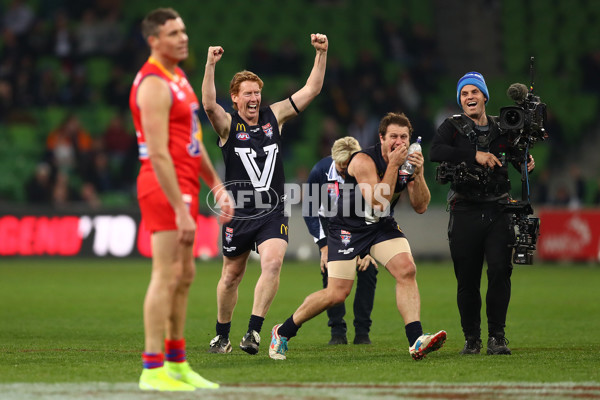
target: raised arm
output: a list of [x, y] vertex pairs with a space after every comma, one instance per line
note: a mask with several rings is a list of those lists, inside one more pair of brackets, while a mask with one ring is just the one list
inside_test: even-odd
[[311, 34], [311, 45], [317, 50], [313, 67], [305, 85], [299, 90], [291, 96], [293, 102], [298, 110], [297, 112], [289, 99], [285, 99], [270, 106], [277, 119], [280, 126], [299, 112], [304, 110], [320, 92], [322, 88], [325, 74], [327, 57], [328, 43], [327, 35], [316, 33], [318, 34]]
[[224, 52], [223, 48], [219, 46], [211, 46], [208, 50], [207, 60], [204, 77], [202, 85], [202, 101], [203, 107], [214, 129], [221, 139], [223, 145], [228, 139], [231, 120], [231, 115], [224, 110], [217, 102], [216, 90], [214, 81], [216, 64], [221, 58]]
[[169, 114], [172, 101], [167, 82], [157, 76], [149, 76], [144, 79], [138, 89], [136, 101], [140, 108], [142, 128], [144, 132], [148, 150], [148, 156], [160, 185], [175, 212], [178, 231], [178, 240], [185, 244], [192, 244], [195, 236], [196, 225], [183, 199], [178, 183], [173, 161], [168, 149], [169, 137]]

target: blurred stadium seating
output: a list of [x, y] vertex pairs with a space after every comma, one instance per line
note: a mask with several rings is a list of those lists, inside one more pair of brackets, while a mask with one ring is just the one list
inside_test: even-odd
[[[393, 88], [397, 84], [398, 70], [411, 67], [386, 59], [378, 31], [381, 21], [394, 21], [404, 36], [420, 25], [433, 32], [443, 28], [436, 17], [436, 4], [441, 0], [382, 0], [375, 3], [366, 0], [292, 1], [267, 1], [249, 2], [234, 0], [225, 3], [213, 0], [203, 2], [175, 1], [168, 3], [184, 16], [190, 36], [191, 56], [184, 65], [193, 85], [200, 91], [206, 50], [209, 45], [221, 45], [227, 50], [216, 76], [219, 93], [225, 97], [231, 75], [246, 65], [248, 53], [255, 40], [266, 37], [268, 50], [275, 54], [286, 39], [292, 38], [304, 61], [299, 76], [274, 74], [265, 78], [264, 97], [271, 101], [281, 99], [291, 84], [301, 86], [310, 70], [314, 54], [307, 35], [312, 32], [326, 32], [330, 40], [330, 56], [338, 58], [348, 72], [356, 65], [361, 49], [369, 48], [384, 71], [383, 84]], [[485, 6], [496, 7], [500, 21], [501, 49], [503, 63], [500, 75], [487, 77], [491, 92], [496, 93], [490, 112], [509, 102], [501, 100], [506, 87], [515, 80], [527, 83], [529, 56], [536, 56], [536, 89], [557, 119], [562, 135], [560, 142], [568, 147], [576, 145], [598, 118], [598, 93], [585, 90], [580, 64], [584, 56], [600, 47], [600, 3], [594, 0], [561, 1], [557, 0], [506, 0], [485, 2]], [[0, 116], [0, 164], [4, 173], [0, 183], [0, 200], [21, 203], [25, 201], [23, 183], [30, 177], [43, 154], [46, 135], [59, 124], [68, 111], [74, 111], [93, 137], [99, 138], [113, 115], [127, 106], [110, 102], [106, 95], [115, 63], [125, 63], [112, 55], [97, 54], [75, 61], [85, 68], [86, 83], [91, 94], [88, 103], [36, 105], [12, 108]], [[74, 29], [79, 24], [77, 11], [89, 7], [102, 11], [101, 5], [109, 3], [118, 9], [128, 43], [137, 43], [137, 50], [143, 53], [136, 25], [149, 10], [166, 4], [162, 1], [128, 2], [115, 1], [111, 2], [91, 1], [72, 10], [67, 8], [76, 2], [62, 0], [51, 7], [42, 1], [27, 1], [38, 19], [44, 21], [50, 35], [54, 12], [62, 6], [71, 12], [70, 24]], [[287, 180], [294, 180], [300, 167], [310, 168], [317, 160], [324, 100], [322, 95], [302, 116], [301, 140], [294, 140], [286, 166]], [[435, 115], [452, 97], [457, 76], [441, 68], [426, 78], [435, 91], [422, 94], [424, 114], [432, 128]], [[50, 54], [41, 54], [33, 59], [34, 71], [50, 70], [60, 88], [68, 86], [73, 77], [58, 58]], [[107, 205], [123, 206], [134, 200], [130, 192], [103, 194]], [[435, 203], [444, 204], [446, 188], [433, 184], [434, 165], [427, 168]], [[549, 167], [550, 150], [539, 144], [535, 151], [538, 169]], [[213, 159], [220, 160], [219, 152], [212, 144], [211, 128], [205, 124], [205, 138]], [[126, 65], [124, 79], [130, 80], [140, 65], [132, 62]], [[12, 1], [0, 0], [0, 16], [8, 10]], [[7, 51], [7, 45], [0, 40], [0, 61]], [[128, 54], [133, 61], [140, 60]]]

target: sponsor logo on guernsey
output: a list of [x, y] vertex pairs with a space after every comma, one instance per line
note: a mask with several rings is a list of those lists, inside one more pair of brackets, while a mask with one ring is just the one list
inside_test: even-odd
[[270, 139], [272, 138], [273, 133], [273, 129], [270, 123], [266, 123], [268, 124], [262, 126], [262, 128], [266, 136]]
[[253, 128], [255, 129], [250, 129], [250, 132], [255, 133], [256, 133], [261, 129], [259, 128]]
[[237, 123], [236, 127], [236, 131], [241, 132], [241, 131], [246, 132], [246, 128], [245, 124], [241, 123]]
[[[342, 229], [340, 235], [342, 243], [346, 246], [350, 243], [351, 239], [351, 234], [350, 232]], [[346, 252], [345, 254], [347, 254]]]
[[246, 141], [250, 139], [250, 135], [248, 133], [244, 132], [238, 132], [236, 135], [237, 140]]

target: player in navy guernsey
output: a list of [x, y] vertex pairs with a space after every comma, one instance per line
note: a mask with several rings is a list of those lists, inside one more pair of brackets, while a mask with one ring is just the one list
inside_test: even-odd
[[223, 252], [223, 271], [217, 287], [217, 314], [216, 337], [210, 342], [209, 353], [226, 353], [232, 350], [229, 337], [233, 312], [238, 299], [238, 287], [245, 272], [250, 251], [255, 250], [260, 253], [261, 273], [255, 288], [252, 312], [247, 331], [240, 344], [241, 349], [250, 354], [257, 354], [260, 342], [260, 333], [264, 319], [278, 289], [280, 272], [288, 241], [288, 218], [283, 214], [284, 182], [280, 135], [283, 124], [306, 108], [322, 89], [325, 71], [328, 45], [327, 36], [320, 34], [311, 34], [311, 43], [316, 52], [313, 68], [304, 86], [288, 98], [261, 109], [261, 91], [264, 83], [257, 75], [249, 71], [242, 71], [235, 74], [230, 85], [230, 95], [235, 111], [229, 114], [217, 103], [214, 80], [216, 63], [222, 58], [224, 51], [220, 46], [209, 47], [202, 89], [202, 101], [206, 114], [219, 137], [218, 143], [222, 150], [226, 168], [226, 190], [231, 191], [235, 207], [235, 216], [230, 223], [223, 226], [222, 236]]
[[[226, 169], [227, 190], [231, 192], [236, 206], [237, 218], [255, 219], [271, 213], [281, 215], [283, 211], [283, 202], [285, 178], [281, 155], [281, 136], [278, 122], [271, 108], [267, 107], [259, 109], [257, 125], [249, 125], [236, 111], [231, 114], [230, 137], [221, 147]], [[229, 251], [225, 250], [223, 254], [240, 252], [233, 250]]]
[[[356, 176], [347, 176], [346, 182], [340, 186], [340, 198], [338, 202], [338, 210], [334, 217], [331, 218], [331, 224], [335, 226], [342, 226], [358, 231], [375, 229], [372, 224], [389, 222], [388, 223], [396, 224], [393, 216], [393, 211], [400, 197], [400, 193], [407, 188], [408, 183], [414, 181], [414, 177], [410, 176], [407, 180], [405, 175], [398, 175], [390, 201], [390, 206], [380, 210], [375, 207], [370, 206], [369, 202], [361, 195], [356, 192], [360, 190]], [[370, 157], [375, 166], [378, 179], [382, 179], [387, 169], [387, 164], [382, 155], [381, 143], [377, 144], [360, 152]], [[356, 205], [357, 200], [361, 203]]]
[[[339, 194], [339, 185], [343, 184], [346, 177], [346, 170], [352, 154], [361, 150], [358, 142], [355, 138], [347, 136], [335, 141], [332, 147], [331, 155], [322, 159], [314, 166], [309, 175], [307, 183], [307, 192], [303, 197], [307, 199], [316, 199], [317, 207], [310, 207], [310, 212], [304, 212], [304, 219], [309, 231], [319, 248], [321, 254], [320, 267], [323, 280], [323, 288], [327, 287], [328, 278], [327, 265], [328, 256], [327, 235], [327, 229], [330, 218], [337, 210], [337, 202]], [[377, 263], [368, 255], [357, 260], [357, 283], [353, 306], [355, 334], [354, 344], [371, 344], [369, 333], [372, 321], [370, 317], [372, 312], [377, 278]], [[347, 326], [344, 320], [346, 304], [342, 303], [327, 310], [328, 324], [331, 328], [331, 336], [330, 345], [347, 344]]]
[[[385, 267], [396, 280], [396, 304], [405, 324], [405, 330], [409, 345], [409, 352], [414, 360], [419, 360], [442, 346], [446, 338], [446, 331], [440, 331], [435, 334], [424, 334], [420, 320], [420, 297], [416, 279], [416, 268], [408, 241], [391, 214], [391, 210], [396, 203], [401, 190], [407, 189], [412, 208], [418, 213], [425, 213], [430, 200], [430, 193], [424, 178], [422, 152], [415, 152], [408, 156], [408, 149], [412, 127], [407, 117], [403, 114], [388, 113], [381, 121], [379, 127], [379, 144], [354, 154], [351, 158], [348, 166], [344, 188], [340, 188], [337, 215], [330, 220], [328, 231], [328, 268], [329, 278], [327, 288], [309, 295], [298, 309], [282, 324], [273, 326], [269, 354], [275, 360], [285, 360], [289, 339], [294, 337], [302, 324], [327, 309], [344, 301], [351, 291], [356, 274], [356, 259], [368, 254]], [[416, 167], [412, 178], [405, 182], [400, 178], [399, 169], [406, 159]]]

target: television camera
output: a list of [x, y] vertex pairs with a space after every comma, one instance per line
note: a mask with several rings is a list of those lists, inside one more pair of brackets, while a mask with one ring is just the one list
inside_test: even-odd
[[515, 102], [515, 106], [502, 107], [500, 110], [499, 121], [499, 126], [501, 130], [508, 134], [509, 140], [513, 146], [522, 150], [530, 148], [537, 142], [547, 139], [548, 135], [544, 127], [546, 120], [546, 104], [542, 103], [539, 96], [534, 95], [533, 67], [534, 57], [530, 57], [530, 65], [531, 83], [529, 89], [523, 84], [519, 83], [515, 83], [510, 86], [507, 91], [507, 95]]
[[[513, 258], [513, 263], [524, 265], [533, 263], [533, 252], [536, 248], [540, 224], [539, 218], [531, 217], [533, 210], [530, 202], [529, 185], [529, 178], [527, 168], [530, 148], [539, 141], [543, 141], [549, 137], [544, 127], [546, 120], [546, 104], [542, 103], [539, 96], [534, 95], [534, 73], [533, 66], [535, 57], [531, 57], [530, 62], [531, 83], [529, 89], [523, 84], [519, 83], [511, 84], [506, 93], [517, 105], [500, 108], [499, 127], [502, 132], [508, 136], [510, 146], [520, 151], [511, 153], [521, 154], [523, 158], [516, 159], [506, 153], [502, 155], [502, 163], [517, 161], [521, 169], [522, 195], [521, 201], [509, 198], [498, 200], [504, 211], [511, 214], [510, 228], [512, 240], [509, 246], [514, 249]], [[436, 169], [436, 180], [443, 184], [451, 182], [457, 187], [465, 188], [474, 187], [483, 187], [490, 182], [491, 170], [478, 165], [456, 164], [442, 162]]]
[[506, 199], [499, 201], [506, 213], [511, 213], [511, 221], [510, 226], [512, 242], [509, 246], [514, 249], [513, 260], [514, 264], [529, 265], [533, 263], [533, 250], [535, 250], [539, 234], [540, 220], [536, 217], [531, 217], [533, 210], [530, 202], [529, 181], [527, 166], [529, 155], [529, 150], [536, 142], [546, 140], [548, 135], [544, 128], [546, 121], [546, 104], [541, 102], [540, 96], [534, 95], [534, 57], [530, 57], [530, 84], [529, 89], [523, 84], [517, 83], [510, 85], [506, 94], [515, 102], [516, 106], [503, 107], [500, 111], [499, 122], [500, 129], [507, 134], [512, 146], [522, 151], [523, 158], [519, 160], [521, 168], [522, 196], [521, 200]]

